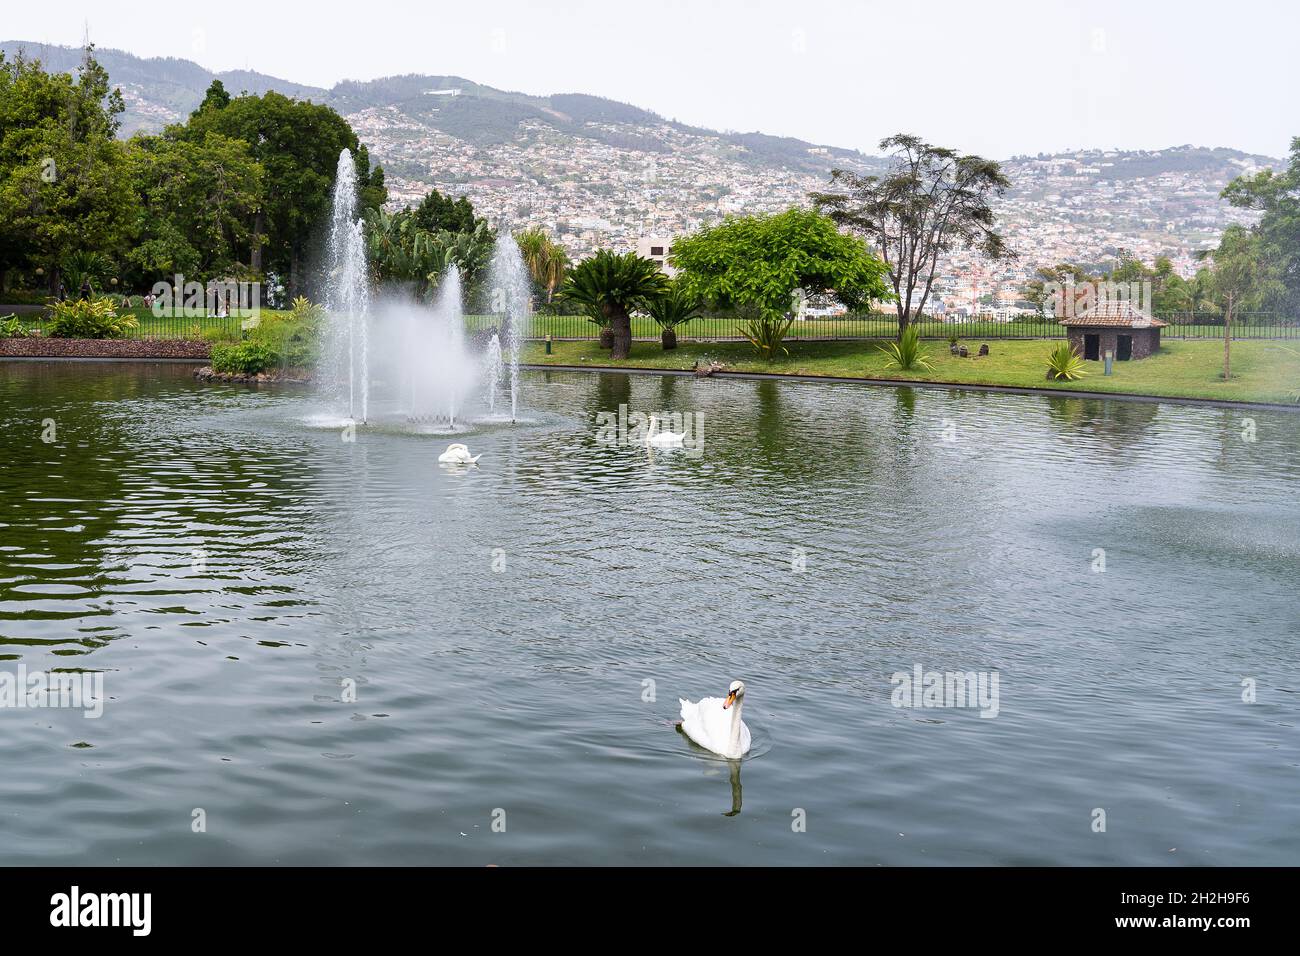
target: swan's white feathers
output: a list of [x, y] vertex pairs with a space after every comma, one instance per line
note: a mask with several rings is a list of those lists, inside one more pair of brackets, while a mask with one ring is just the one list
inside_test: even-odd
[[723, 709], [724, 698], [706, 697], [697, 702], [679, 699], [683, 731], [690, 739], [711, 752], [727, 757], [740, 757], [750, 749], [751, 735], [747, 725], [741, 719], [738, 745], [732, 749], [730, 745], [733, 709]]

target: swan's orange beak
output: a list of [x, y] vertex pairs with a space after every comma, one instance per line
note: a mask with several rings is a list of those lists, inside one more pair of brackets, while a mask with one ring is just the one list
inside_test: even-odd
[[729, 708], [736, 700], [736, 691], [730, 691], [724, 701], [723, 706], [724, 710]]

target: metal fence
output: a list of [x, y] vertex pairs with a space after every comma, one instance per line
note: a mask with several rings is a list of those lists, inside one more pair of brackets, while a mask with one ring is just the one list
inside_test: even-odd
[[[956, 336], [959, 340], [1064, 339], [1066, 330], [1051, 316], [1000, 318], [990, 314], [958, 319], [947, 319], [926, 315], [912, 321], [922, 338], [944, 340]], [[899, 325], [896, 313], [870, 313], [828, 317], [813, 317], [792, 322], [786, 341], [819, 341], [888, 339], [896, 337]], [[590, 340], [599, 337], [599, 327], [584, 315], [529, 315], [524, 338], [536, 340], [550, 335], [554, 340]], [[1300, 339], [1300, 319], [1282, 319], [1271, 313], [1245, 313], [1233, 318], [1232, 339]], [[1223, 316], [1207, 313], [1160, 313], [1156, 317], [1169, 324], [1162, 330], [1163, 337], [1177, 339], [1222, 339], [1224, 332]], [[742, 323], [733, 316], [701, 316], [676, 329], [680, 341], [744, 341]], [[661, 330], [649, 317], [632, 316], [632, 331], [634, 340], [649, 341], [659, 340]], [[466, 317], [467, 327], [471, 333], [504, 328], [504, 315], [471, 315]]]
[[[962, 341], [1064, 338], [1065, 330], [1053, 316], [1000, 318], [992, 314], [958, 319], [947, 319], [926, 315], [912, 321], [923, 339], [944, 340], [954, 337]], [[244, 316], [218, 316], [155, 315], [147, 308], [128, 309], [138, 324], [125, 337], [136, 339], [182, 339], [222, 342], [238, 341], [244, 334]], [[786, 341], [885, 340], [897, 336], [898, 322], [895, 313], [865, 313], [831, 317], [812, 317], [792, 322]], [[556, 340], [584, 341], [599, 338], [600, 327], [584, 315], [553, 315], [537, 313], [527, 316], [523, 337], [538, 341], [549, 335]], [[1300, 319], [1281, 317], [1273, 313], [1243, 313], [1233, 318], [1232, 339], [1300, 340]], [[1208, 313], [1157, 313], [1157, 317], [1169, 324], [1161, 332], [1165, 339], [1223, 339], [1224, 317]], [[729, 315], [706, 315], [694, 319], [676, 329], [679, 341], [744, 341], [742, 322]], [[475, 314], [464, 317], [468, 333], [484, 335], [505, 329], [505, 315]], [[633, 339], [640, 341], [658, 341], [662, 330], [648, 317], [632, 316]], [[47, 313], [23, 313], [19, 318], [23, 325], [48, 335], [51, 323]]]
[[[128, 315], [136, 319], [136, 325], [125, 332], [123, 338], [143, 340], [163, 339], [220, 342], [240, 341], [244, 317], [238, 314], [228, 316], [170, 315], [155, 316], [148, 308], [141, 307], [120, 311], [119, 315]], [[25, 313], [17, 316], [24, 327], [38, 330], [43, 336], [51, 333], [53, 322], [48, 312], [43, 311], [38, 313]]]

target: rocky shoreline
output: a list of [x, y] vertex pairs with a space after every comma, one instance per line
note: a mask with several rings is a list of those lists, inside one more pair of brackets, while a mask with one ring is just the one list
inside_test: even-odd
[[288, 369], [281, 371], [255, 373], [217, 372], [210, 366], [204, 366], [195, 370], [193, 374], [197, 380], [207, 382], [254, 384], [310, 384], [313, 379], [309, 371], [301, 369]]
[[20, 338], [0, 338], [0, 357], [27, 358], [83, 358], [140, 360], [155, 359], [184, 359], [205, 360], [210, 357], [211, 344], [201, 341], [152, 339], [83, 339], [32, 336]]

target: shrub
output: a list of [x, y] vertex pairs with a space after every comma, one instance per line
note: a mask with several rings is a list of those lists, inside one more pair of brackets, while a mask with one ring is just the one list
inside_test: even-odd
[[25, 338], [39, 335], [39, 330], [26, 326], [16, 315], [12, 314], [7, 316], [0, 317], [0, 338]]
[[289, 315], [280, 315], [263, 313], [258, 324], [249, 331], [247, 341], [261, 344], [274, 352], [278, 357], [278, 363], [289, 367], [306, 368], [314, 365], [318, 359], [320, 330], [326, 313], [322, 306], [311, 302], [304, 297], [298, 297], [293, 302]]
[[881, 348], [888, 358], [885, 369], [895, 368], [906, 371], [916, 369], [929, 371], [933, 369], [928, 353], [921, 347], [919, 333], [915, 326], [908, 326], [899, 341], [887, 343]]
[[662, 331], [661, 337], [663, 350], [669, 350], [677, 347], [676, 328], [688, 322], [699, 314], [700, 302], [679, 283], [674, 282], [668, 292], [650, 302], [647, 307], [648, 314], [660, 327]]
[[736, 312], [742, 321], [740, 328], [741, 333], [760, 354], [769, 361], [773, 361], [778, 350], [788, 355], [788, 349], [784, 347], [783, 341], [794, 321], [794, 315], [776, 313], [757, 303], [747, 302], [736, 307]]
[[107, 296], [93, 299], [71, 299], [50, 304], [51, 316], [49, 331], [50, 337], [96, 339], [121, 338], [139, 326], [134, 316], [119, 315], [112, 301]]
[[1051, 380], [1073, 381], [1081, 378], [1088, 373], [1084, 369], [1083, 360], [1068, 342], [1062, 342], [1056, 346], [1049, 355], [1047, 378]]
[[225, 373], [256, 374], [263, 372], [268, 368], [280, 365], [280, 357], [272, 347], [260, 341], [248, 340], [234, 345], [214, 345], [211, 354], [211, 364], [214, 371]]

